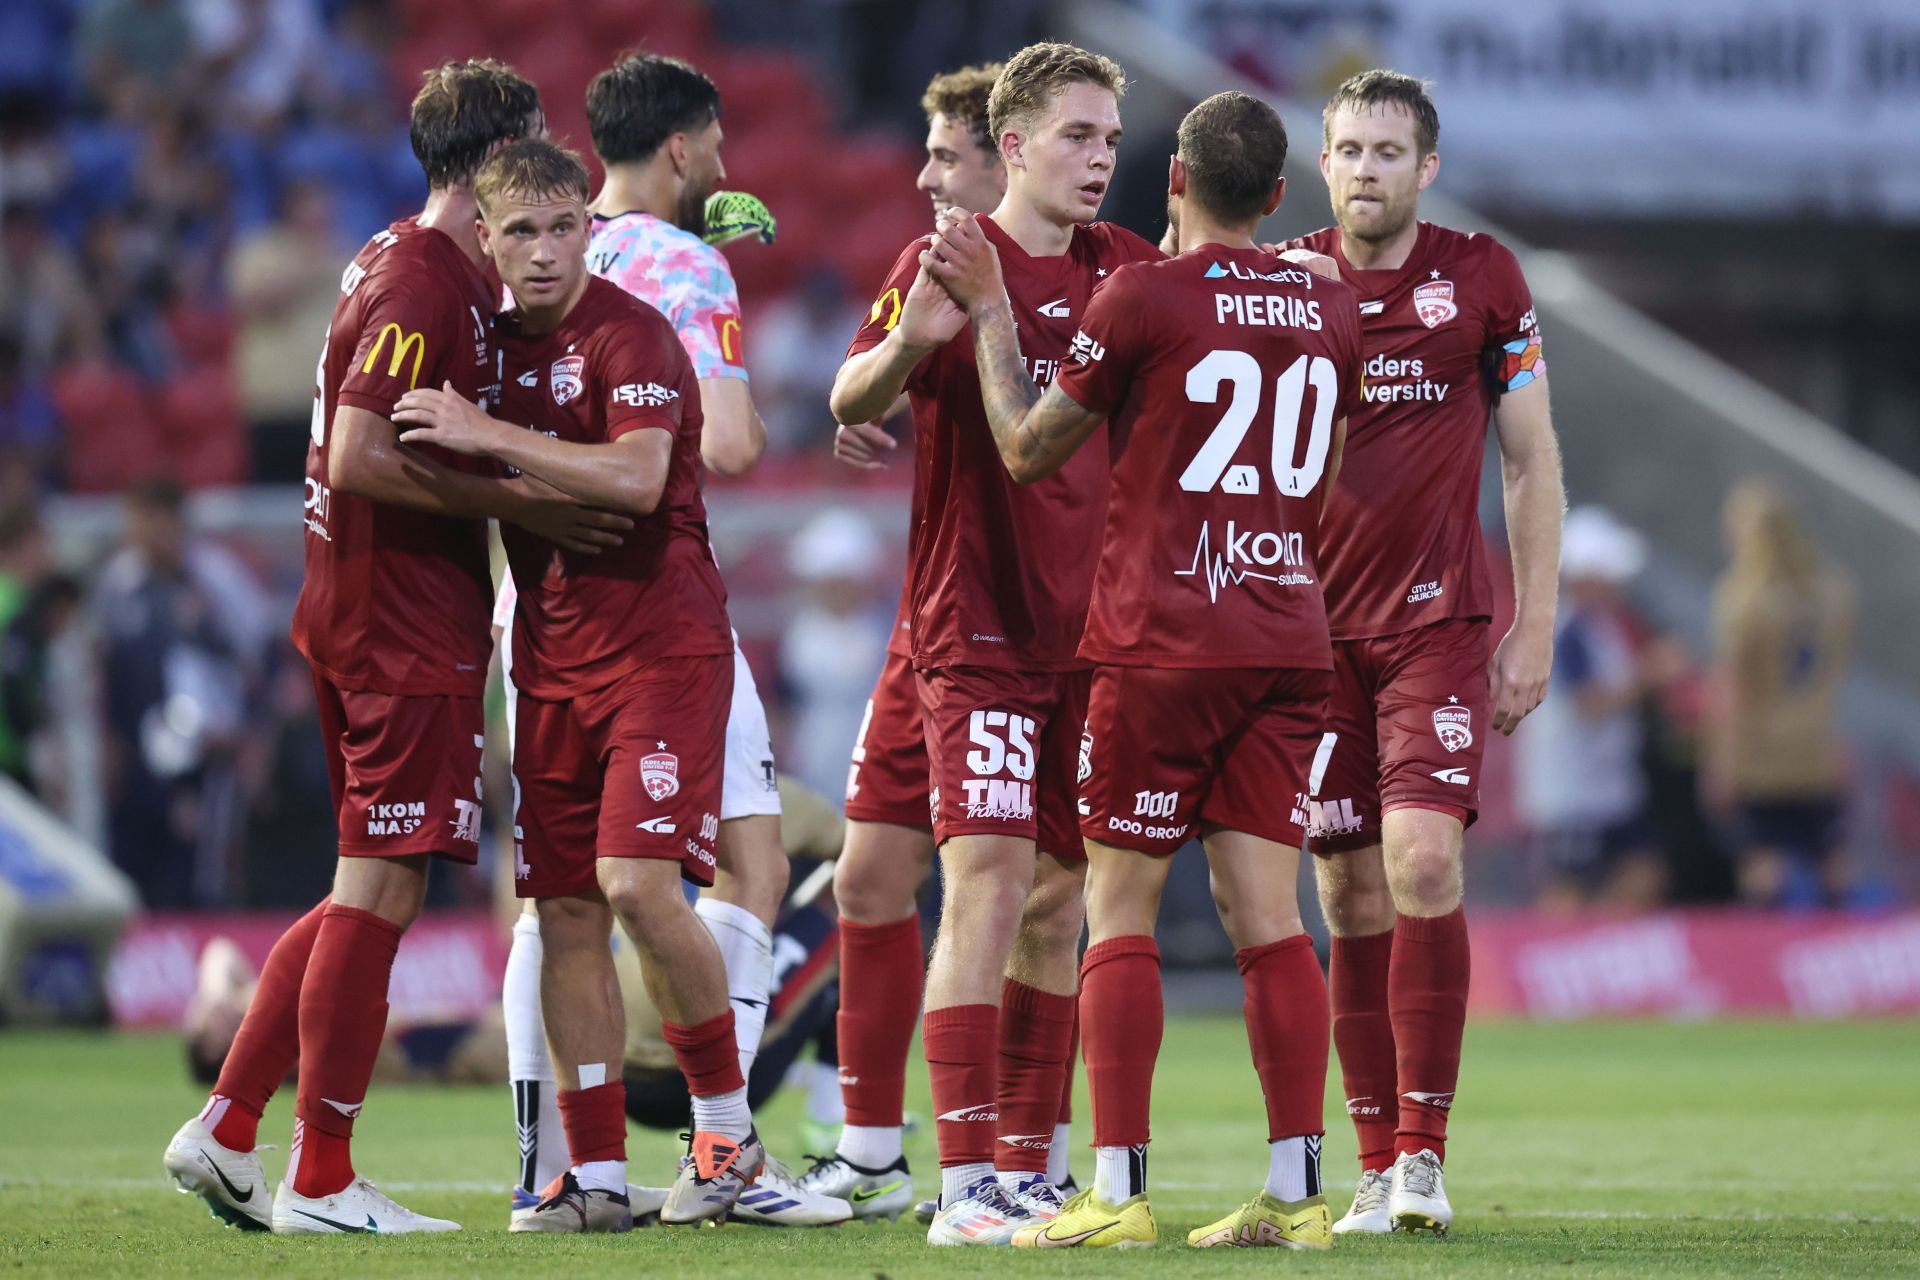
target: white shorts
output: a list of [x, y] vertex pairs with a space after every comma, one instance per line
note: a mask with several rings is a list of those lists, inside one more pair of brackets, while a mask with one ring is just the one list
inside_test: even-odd
[[[735, 676], [727, 731], [720, 820], [782, 813], [769, 727], [753, 675], [734, 634]], [[516, 693], [511, 677], [512, 607], [510, 577], [503, 575], [505, 580], [495, 614], [495, 624], [502, 628], [500, 643], [505, 688], [509, 749], [513, 746]]]
[[741, 650], [736, 633], [734, 643], [735, 674], [726, 741], [721, 820], [781, 813], [774, 757], [766, 715], [750, 668]]

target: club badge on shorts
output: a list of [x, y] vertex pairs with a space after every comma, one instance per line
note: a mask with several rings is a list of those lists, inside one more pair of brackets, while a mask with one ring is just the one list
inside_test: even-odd
[[567, 355], [553, 363], [550, 373], [550, 380], [553, 397], [556, 405], [565, 405], [582, 393], [583, 387], [584, 357], [577, 355]]
[[664, 750], [664, 742], [658, 744], [660, 749], [641, 758], [639, 766], [644, 787], [650, 798], [657, 802], [675, 795], [680, 790], [677, 777], [679, 762], [677, 756]]
[[1419, 319], [1430, 329], [1455, 318], [1458, 312], [1454, 297], [1454, 284], [1447, 280], [1433, 280], [1416, 287], [1413, 291], [1414, 306]]
[[1458, 706], [1447, 706], [1436, 709], [1432, 715], [1434, 729], [1443, 747], [1450, 753], [1456, 753], [1470, 747], [1474, 741], [1471, 727], [1471, 712], [1469, 708]]

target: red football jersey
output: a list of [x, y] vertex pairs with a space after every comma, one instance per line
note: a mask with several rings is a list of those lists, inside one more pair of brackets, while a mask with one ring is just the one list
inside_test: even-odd
[[[497, 396], [498, 368], [491, 327], [495, 294], [488, 278], [446, 234], [408, 219], [375, 236], [347, 267], [319, 366], [305, 485], [305, 578], [293, 618], [292, 639], [311, 664], [339, 688], [397, 695], [482, 696], [490, 653], [489, 608], [492, 592], [485, 521], [438, 516], [333, 491], [328, 482], [328, 448], [335, 411], [343, 404], [388, 417], [407, 390], [450, 382], [466, 398], [488, 403]], [[493, 464], [431, 448], [431, 455], [454, 469], [491, 474]]]
[[1487, 426], [1496, 395], [1544, 375], [1539, 332], [1529, 291], [1512, 252], [1485, 234], [1468, 235], [1423, 221], [1410, 259], [1397, 271], [1354, 270], [1342, 255], [1338, 231], [1329, 227], [1292, 243], [1332, 256], [1358, 296], [1367, 356], [1365, 400], [1350, 422], [1343, 467], [1321, 527], [1327, 605], [1333, 638], [1350, 639], [1395, 634], [1451, 618], [1490, 618], [1494, 603], [1476, 514]]
[[[1065, 670], [1084, 665], [1075, 655], [1084, 623], [1106, 503], [1109, 463], [1104, 432], [1098, 433], [1060, 472], [1037, 484], [1021, 487], [1006, 473], [985, 418], [970, 325], [918, 365], [906, 384], [916, 429], [915, 508], [920, 514], [910, 537], [908, 587], [912, 603], [911, 654], [920, 668], [971, 665], [1034, 671]], [[1096, 284], [1129, 262], [1160, 259], [1160, 250], [1132, 233], [1104, 222], [1076, 227], [1066, 254], [1037, 258], [1029, 255], [983, 214], [978, 221], [998, 250], [1025, 366], [1043, 389], [1058, 372]], [[928, 242], [924, 237], [904, 250], [848, 351], [851, 356], [879, 344], [898, 320], [905, 296], [919, 270], [918, 256]]]
[[580, 300], [553, 333], [531, 338], [517, 333], [517, 313], [508, 312], [498, 321], [504, 368], [502, 418], [566, 441], [601, 445], [648, 427], [670, 431], [675, 438], [666, 484], [656, 510], [624, 535], [622, 546], [589, 556], [572, 553], [513, 525], [501, 528], [514, 582], [520, 587], [513, 629], [513, 680], [532, 697], [558, 701], [598, 689], [657, 659], [732, 654], [725, 591], [711, 553], [700, 485], [701, 396], [689, 357], [666, 317], [613, 284], [594, 276]]
[[1113, 456], [1112, 488], [1081, 656], [1102, 664], [1192, 668], [1332, 668], [1332, 655], [1319, 579], [1319, 529], [1335, 424], [1358, 404], [1363, 359], [1358, 312], [1352, 290], [1256, 250], [1204, 245], [1172, 259], [1121, 269], [1094, 294], [1059, 381], [1060, 389], [1085, 408], [1108, 416]]

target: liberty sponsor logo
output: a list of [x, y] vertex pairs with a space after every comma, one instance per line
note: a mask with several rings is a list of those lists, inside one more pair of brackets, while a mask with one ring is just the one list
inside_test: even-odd
[[567, 355], [555, 361], [550, 370], [550, 389], [556, 405], [565, 405], [580, 395], [584, 388], [584, 357], [577, 355]]
[[639, 768], [644, 787], [650, 798], [657, 802], [664, 800], [676, 794], [679, 790], [678, 774], [679, 762], [677, 755], [667, 751], [665, 741], [656, 743], [656, 751], [641, 758]]
[[1086, 366], [1101, 360], [1106, 353], [1105, 347], [1093, 339], [1082, 330], [1075, 334], [1070, 347], [1069, 357], [1082, 366]]
[[625, 384], [615, 388], [612, 398], [616, 404], [637, 407], [662, 407], [679, 398], [678, 390], [665, 387], [657, 383], [650, 382], [646, 384]]
[[968, 769], [977, 776], [962, 780], [966, 818], [1028, 820], [1033, 814], [1032, 780], [1035, 769], [1034, 740], [1037, 726], [1035, 719], [1006, 711], [980, 709], [970, 713], [969, 740], [975, 747], [965, 756]]
[[[1227, 522], [1222, 553], [1213, 551], [1211, 523], [1202, 524], [1190, 568], [1173, 570], [1175, 576], [1203, 577], [1211, 602], [1217, 602], [1221, 587], [1244, 584], [1249, 578], [1281, 586], [1313, 585], [1314, 579], [1302, 571], [1307, 561], [1302, 534], [1294, 532], [1273, 532], [1240, 527], [1233, 519]], [[1231, 493], [1234, 476], [1229, 473], [1225, 487]], [[1286, 572], [1262, 572], [1282, 567]]]
[[1444, 589], [1440, 581], [1436, 580], [1417, 584], [1411, 589], [1406, 598], [1406, 603], [1415, 604], [1439, 597], [1444, 594]]
[[1455, 318], [1458, 314], [1453, 283], [1447, 280], [1434, 279], [1416, 287], [1413, 292], [1413, 302], [1416, 314], [1425, 326], [1432, 329]]
[[1363, 822], [1350, 797], [1334, 800], [1309, 800], [1307, 804], [1308, 832], [1310, 836], [1323, 838], [1334, 835], [1352, 834], [1361, 830]]
[[1471, 725], [1471, 709], [1457, 705], [1458, 697], [1449, 697], [1450, 706], [1437, 708], [1432, 715], [1434, 729], [1443, 747], [1452, 754], [1469, 748], [1474, 740]]
[[386, 836], [410, 834], [418, 829], [424, 823], [426, 816], [426, 803], [416, 802], [375, 803], [368, 806], [366, 812], [368, 836]]
[[1297, 284], [1310, 290], [1314, 287], [1314, 274], [1303, 269], [1289, 267], [1270, 273], [1256, 271], [1237, 262], [1220, 263], [1215, 261], [1202, 276], [1206, 279], [1218, 279], [1231, 278], [1244, 281]]

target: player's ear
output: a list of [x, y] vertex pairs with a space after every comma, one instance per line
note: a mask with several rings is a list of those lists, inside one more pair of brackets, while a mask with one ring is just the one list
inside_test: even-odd
[[1418, 189], [1423, 190], [1430, 186], [1437, 176], [1440, 161], [1437, 151], [1426, 154], [1421, 161], [1421, 173]]
[[1328, 179], [1329, 173], [1330, 151], [1323, 149], [1319, 157], [1319, 170], [1324, 180]]
[[478, 245], [484, 257], [492, 258], [488, 225], [484, 217], [477, 217], [476, 222], [476, 233]]
[[1276, 182], [1270, 197], [1264, 208], [1263, 217], [1272, 215], [1285, 198], [1286, 181], [1283, 175]]
[[1005, 168], [1024, 167], [1024, 138], [1012, 129], [1003, 132], [999, 142], [999, 154]]
[[672, 134], [665, 143], [676, 176], [684, 177], [688, 170], [688, 139], [685, 132]]
[[1167, 195], [1172, 196], [1184, 196], [1187, 186], [1187, 175], [1185, 167], [1177, 152], [1170, 157]]

